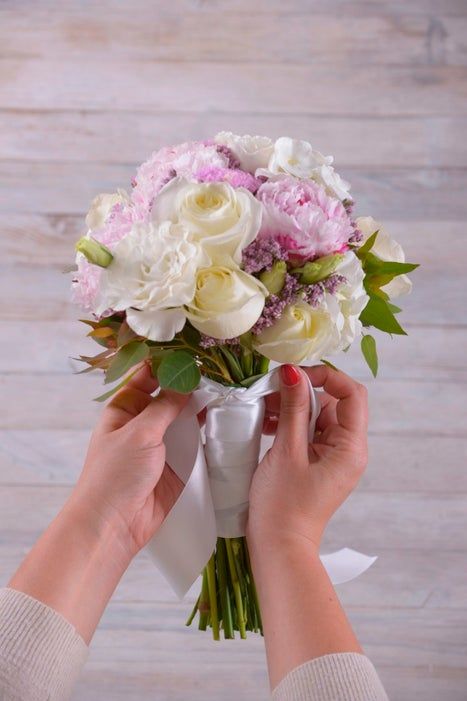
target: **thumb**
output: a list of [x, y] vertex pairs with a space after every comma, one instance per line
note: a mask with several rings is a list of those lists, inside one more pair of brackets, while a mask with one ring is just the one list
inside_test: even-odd
[[279, 417], [276, 435], [273, 446], [279, 448], [284, 452], [293, 452], [308, 451], [308, 434], [310, 407], [309, 387], [301, 370], [293, 365], [282, 365], [280, 369], [281, 380]]
[[167, 390], [161, 390], [157, 396], [152, 398], [151, 402], [147, 406], [135, 419], [139, 424], [143, 424], [149, 427], [156, 442], [162, 442], [166, 430], [182, 411], [188, 400], [190, 395]]

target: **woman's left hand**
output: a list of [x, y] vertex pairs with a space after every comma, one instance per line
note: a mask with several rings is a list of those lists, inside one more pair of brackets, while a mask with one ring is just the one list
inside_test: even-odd
[[86, 512], [91, 509], [117, 532], [132, 556], [142, 548], [155, 533], [174, 504], [184, 485], [165, 461], [165, 446], [163, 440], [166, 430], [186, 404], [188, 396], [163, 390], [155, 397], [150, 396], [157, 387], [157, 381], [153, 378], [149, 367], [145, 365], [105, 408], [91, 438], [84, 467], [71, 498], [73, 503], [85, 506]]

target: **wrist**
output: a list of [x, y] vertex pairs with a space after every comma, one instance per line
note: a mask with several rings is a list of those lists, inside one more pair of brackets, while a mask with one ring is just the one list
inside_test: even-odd
[[315, 561], [319, 561], [319, 555], [320, 539], [316, 539], [297, 533], [291, 533], [285, 532], [279, 533], [251, 533], [247, 531], [247, 539], [250, 556], [253, 562], [259, 565], [276, 561], [284, 562], [285, 560], [304, 559], [311, 562]]
[[128, 529], [122, 519], [111, 517], [97, 501], [75, 489], [66, 503], [60, 515], [66, 521], [68, 526], [87, 543], [90, 551], [105, 552], [109, 561], [124, 570], [130, 563], [135, 553]]

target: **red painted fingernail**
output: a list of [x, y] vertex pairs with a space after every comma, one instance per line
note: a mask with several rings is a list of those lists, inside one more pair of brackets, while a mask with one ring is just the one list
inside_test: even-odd
[[289, 364], [284, 364], [286, 365], [282, 365], [280, 370], [282, 379], [285, 385], [289, 386], [293, 386], [297, 384], [300, 380], [300, 373], [298, 369], [294, 366]]

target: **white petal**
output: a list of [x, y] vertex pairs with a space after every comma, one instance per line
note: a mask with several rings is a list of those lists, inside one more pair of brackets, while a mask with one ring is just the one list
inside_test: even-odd
[[385, 292], [388, 294], [391, 299], [393, 299], [410, 293], [412, 288], [412, 283], [410, 279], [405, 275], [401, 275], [396, 277], [389, 283], [381, 288]]
[[145, 310], [141, 311], [132, 309], [127, 309], [127, 323], [136, 333], [153, 341], [169, 341], [173, 339], [176, 333], [182, 330], [186, 320], [186, 316], [183, 308], [172, 308], [174, 309], [156, 310]]

